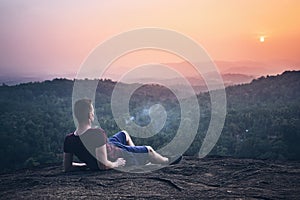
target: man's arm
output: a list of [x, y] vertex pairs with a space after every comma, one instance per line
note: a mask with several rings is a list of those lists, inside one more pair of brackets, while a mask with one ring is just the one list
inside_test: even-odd
[[96, 149], [96, 156], [98, 163], [98, 165], [99, 169], [103, 169], [104, 166], [105, 168], [106, 169], [115, 168], [120, 166], [124, 166], [126, 162], [123, 158], [119, 158], [114, 162], [109, 161], [107, 158], [107, 153], [106, 144], [105, 144], [97, 148]]
[[74, 171], [79, 170], [86, 167], [86, 164], [84, 163], [79, 163], [73, 162], [73, 154], [71, 153], [64, 153], [63, 161], [64, 169], [65, 172]]

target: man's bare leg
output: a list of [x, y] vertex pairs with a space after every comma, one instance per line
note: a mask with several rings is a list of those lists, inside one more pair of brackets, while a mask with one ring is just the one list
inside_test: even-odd
[[158, 153], [150, 146], [146, 146], [148, 150], [149, 154], [149, 159], [151, 163], [156, 164], [167, 164], [169, 163], [169, 159], [168, 158], [163, 156]]
[[[169, 159], [168, 158], [163, 156], [158, 153], [150, 146], [146, 146], [147, 150], [148, 148], [149, 156], [149, 161], [154, 164], [167, 164], [169, 163]], [[131, 146], [135, 146], [135, 145], [132, 140], [130, 136], [127, 131], [121, 131], [124, 132], [126, 137], [126, 141], [127, 145]]]

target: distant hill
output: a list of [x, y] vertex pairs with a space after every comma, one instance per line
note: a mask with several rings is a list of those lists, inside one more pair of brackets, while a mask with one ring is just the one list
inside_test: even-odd
[[269, 103], [272, 104], [277, 102], [284, 104], [292, 104], [290, 103], [298, 104], [300, 99], [300, 71], [286, 71], [280, 75], [274, 76], [263, 76], [259, 78], [253, 80], [250, 84], [246, 84], [238, 86], [233, 86], [227, 87], [226, 91], [229, 98], [233, 97], [229, 102], [244, 103], [249, 102], [255, 104], [265, 104]]
[[[150, 83], [155, 83], [155, 82], [175, 88], [181, 90], [186, 90], [186, 80], [192, 86], [196, 93], [204, 92], [208, 90], [206, 84], [205, 80], [200, 76], [196, 77], [176, 78], [162, 79], [148, 78], [141, 78], [130, 80], [129, 83], [143, 83], [141, 84]], [[242, 84], [246, 83], [250, 83], [256, 77], [242, 74], [221, 74], [221, 76], [223, 80], [224, 86], [229, 86]], [[205, 75], [212, 83], [216, 80], [215, 79], [212, 73], [208, 73]]]
[[38, 77], [20, 77], [4, 76], [0, 76], [0, 84], [12, 85], [16, 85], [21, 83], [25, 83], [37, 81], [43, 81], [43, 79]]
[[[250, 76], [258, 77], [268, 75], [274, 75], [282, 73], [285, 71], [299, 70], [300, 63], [294, 61], [284, 60], [277, 60], [265, 62], [261, 62], [248, 60], [233, 61], [229, 61], [215, 60], [214, 63], [216, 67], [221, 74], [242, 74]], [[165, 65], [178, 71], [182, 73], [187, 77], [191, 77], [195, 76], [195, 72], [191, 72], [192, 65], [188, 62], [180, 62], [176, 63], [166, 63]], [[205, 66], [211, 66], [212, 62], [197, 62], [198, 66], [205, 68]]]

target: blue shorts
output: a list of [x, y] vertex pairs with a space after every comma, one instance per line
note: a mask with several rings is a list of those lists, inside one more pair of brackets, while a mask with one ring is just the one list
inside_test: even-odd
[[113, 144], [118, 147], [129, 152], [136, 153], [148, 153], [148, 148], [147, 150], [146, 146], [131, 146], [127, 145], [126, 140], [126, 136], [124, 132], [122, 131], [121, 131], [112, 136], [113, 137], [108, 138], [108, 142]]
[[120, 131], [108, 139], [108, 143], [112, 144], [119, 148], [123, 150], [122, 152], [122, 156], [126, 161], [126, 166], [139, 165], [143, 165], [147, 163], [149, 159], [149, 157], [148, 150], [146, 146], [131, 146], [127, 145], [126, 138], [126, 136], [124, 132]]

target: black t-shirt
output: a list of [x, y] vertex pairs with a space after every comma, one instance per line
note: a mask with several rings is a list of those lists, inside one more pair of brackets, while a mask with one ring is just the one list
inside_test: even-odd
[[67, 153], [71, 153], [78, 157], [79, 160], [87, 164], [87, 166], [91, 169], [99, 169], [98, 167], [97, 160], [95, 157], [95, 149], [104, 145], [107, 143], [107, 137], [105, 133], [102, 129], [96, 128], [98, 129], [89, 129], [81, 135], [79, 136], [74, 135], [74, 133], [71, 133], [66, 136], [64, 142], [64, 152]]

